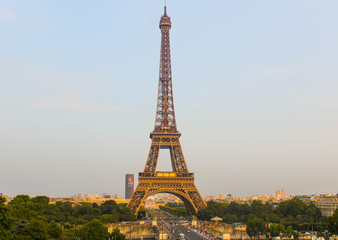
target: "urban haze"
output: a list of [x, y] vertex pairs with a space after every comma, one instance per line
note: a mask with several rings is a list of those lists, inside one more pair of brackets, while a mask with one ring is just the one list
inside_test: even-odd
[[[171, 46], [174, 97], [177, 126], [182, 135], [181, 142], [184, 155], [190, 171], [195, 173], [195, 183], [202, 195], [231, 194], [235, 196], [270, 195], [279, 189], [286, 189], [288, 194], [336, 193], [338, 180], [338, 88], [337, 1], [286, 0], [282, 1], [186, 1], [170, 0], [168, 15], [172, 17]], [[151, 142], [148, 135], [154, 128], [157, 95], [160, 46], [159, 15], [163, 10], [163, 1], [38, 1], [0, 1], [0, 71], [0, 157], [1, 163], [0, 192], [10, 196], [20, 194], [58, 196], [65, 196], [77, 193], [106, 193], [124, 195], [124, 174], [142, 172]], [[158, 170], [170, 170], [169, 152], [161, 151]]]

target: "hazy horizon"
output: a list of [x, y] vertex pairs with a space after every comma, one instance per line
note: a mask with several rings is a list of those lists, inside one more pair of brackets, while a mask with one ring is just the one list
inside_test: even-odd
[[[189, 170], [195, 173], [195, 183], [202, 196], [230, 193], [234, 196], [271, 195], [280, 189], [285, 189], [287, 194], [304, 194], [337, 193], [338, 173], [338, 60], [337, 1], [286, 0], [282, 1], [188, 1], [167, 0], [167, 11], [172, 20], [171, 38], [174, 102], [178, 130], [182, 133], [181, 144]], [[160, 45], [159, 21], [163, 11], [163, 1], [103, 1], [96, 3], [89, 1], [38, 1], [30, 2], [0, 0], [0, 70], [0, 159], [1, 165], [0, 192], [12, 196], [20, 194], [58, 196], [86, 193], [109, 193], [124, 196], [124, 178], [127, 173], [134, 173], [136, 185], [138, 172], [143, 171], [151, 141], [148, 135], [154, 128], [157, 94]], [[158, 170], [170, 170], [169, 153], [161, 150]]]
[[[68, 195], [58, 195], [38, 194], [33, 194], [33, 195], [25, 193], [18, 194], [12, 195], [7, 194], [3, 193], [3, 195], [10, 197], [14, 197], [20, 195], [27, 195], [31, 197], [42, 196], [53, 197], [57, 198], [68, 197], [73, 197], [74, 195], [81, 194], [83, 199], [84, 197], [85, 199], [85, 194], [99, 194], [99, 198], [100, 196], [101, 198], [103, 193], [99, 193], [85, 192], [83, 193], [72, 193]], [[288, 194], [286, 191], [286, 195], [297, 196], [295, 195], [299, 196], [306, 195], [306, 196], [311, 195], [334, 195], [338, 194], [338, 192], [326, 193], [322, 193], [294, 194]], [[275, 193], [276, 192], [269, 194], [265, 194], [241, 195], [235, 195], [229, 194], [233, 197], [250, 197], [257, 196], [270, 195], [274, 195]], [[218, 194], [212, 195], [202, 195], [202, 197], [210, 196], [217, 197], [218, 197], [218, 195], [223, 193], [218, 193]], [[115, 194], [117, 193], [108, 193], [104, 192], [104, 193], [113, 197], [115, 197]], [[122, 195], [117, 194], [119, 198], [124, 198], [124, 193], [120, 194]], [[167, 194], [165, 193], [159, 193], [162, 194]], [[223, 194], [226, 194], [227, 196], [227, 192]], [[156, 193], [155, 195], [151, 195], [153, 196], [157, 195]], [[173, 196], [177, 198], [179, 197]], [[282, 189], [277, 189], [280, 190]]]

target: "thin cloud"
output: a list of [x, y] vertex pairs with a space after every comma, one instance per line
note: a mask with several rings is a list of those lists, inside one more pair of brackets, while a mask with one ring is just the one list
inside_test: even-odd
[[87, 112], [104, 113], [119, 112], [123, 112], [127, 111], [127, 109], [120, 107], [112, 106], [97, 104], [87, 104], [64, 101], [59, 100], [53, 101], [30, 100], [24, 99], [13, 99], [5, 98], [1, 99], [0, 98], [0, 103], [11, 103], [30, 106], [35, 107], [46, 108], [63, 110], [82, 111]]
[[16, 16], [11, 12], [9, 10], [3, 9], [0, 8], [0, 19], [14, 19]]

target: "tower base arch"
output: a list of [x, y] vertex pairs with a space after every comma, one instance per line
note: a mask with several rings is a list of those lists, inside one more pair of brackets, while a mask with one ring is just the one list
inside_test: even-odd
[[149, 197], [156, 194], [163, 193], [173, 194], [182, 200], [187, 208], [189, 213], [192, 215], [196, 215], [199, 209], [206, 207], [206, 205], [199, 193], [194, 183], [194, 179], [192, 176], [188, 177], [160, 177], [156, 176], [150, 177], [142, 177], [142, 173], [140, 173], [139, 182], [128, 205], [132, 213], [137, 216], [140, 207], [143, 202]]

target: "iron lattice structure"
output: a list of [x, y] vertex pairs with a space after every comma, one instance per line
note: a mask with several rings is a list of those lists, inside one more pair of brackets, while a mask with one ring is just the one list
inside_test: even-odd
[[[140, 205], [150, 196], [159, 193], [170, 193], [180, 198], [185, 204], [188, 210], [192, 214], [196, 214], [199, 209], [206, 207], [206, 205], [198, 191], [194, 183], [194, 174], [189, 172], [185, 161], [179, 139], [181, 135], [177, 130], [174, 107], [171, 66], [170, 41], [169, 33], [171, 26], [171, 21], [166, 12], [166, 6], [160, 21], [161, 37], [161, 50], [159, 80], [158, 96], [154, 131], [150, 135], [152, 142], [144, 171], [139, 173], [139, 182], [128, 205], [132, 213], [137, 215]], [[159, 153], [161, 149], [169, 149], [170, 153], [172, 168], [172, 172], [160, 172], [156, 171]]]

